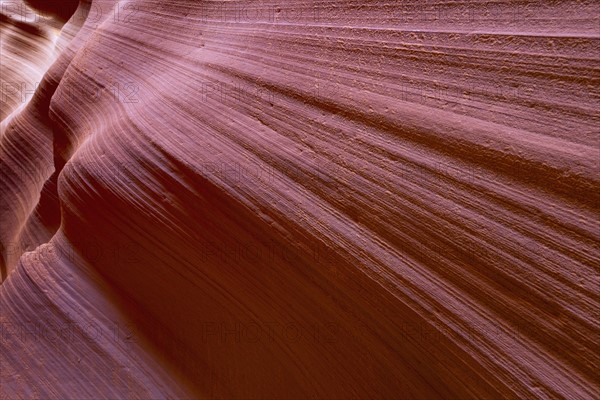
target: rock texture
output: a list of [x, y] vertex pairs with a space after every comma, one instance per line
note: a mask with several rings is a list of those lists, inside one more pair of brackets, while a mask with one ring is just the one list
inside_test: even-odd
[[598, 397], [599, 193], [600, 17], [596, 1], [442, 2], [404, 1], [222, 1], [84, 0], [76, 10], [33, 2], [27, 5], [2, 2], [2, 120], [0, 139], [1, 349], [0, 390], [4, 399], [153, 399], [157, 398], [378, 399], [592, 399]]

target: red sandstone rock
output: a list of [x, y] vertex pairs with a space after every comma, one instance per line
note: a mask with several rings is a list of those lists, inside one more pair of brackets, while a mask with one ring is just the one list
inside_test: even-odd
[[[30, 21], [2, 2], [2, 120], [0, 136], [1, 395], [10, 399], [289, 398], [419, 399], [594, 398], [598, 395], [598, 230], [599, 16], [595, 1], [467, 3], [283, 1], [93, 1], [83, 1], [64, 27], [58, 17], [72, 15], [69, 6], [37, 9], [49, 15], [39, 18], [27, 7]], [[20, 84], [36, 87], [23, 99]]]

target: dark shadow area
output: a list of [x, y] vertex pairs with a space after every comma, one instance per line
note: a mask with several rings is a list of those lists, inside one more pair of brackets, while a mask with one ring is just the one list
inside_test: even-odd
[[36, 0], [25, 0], [25, 3], [39, 12], [48, 15], [53, 16], [65, 23], [75, 12], [79, 3], [79, 0], [64, 0], [58, 1]]

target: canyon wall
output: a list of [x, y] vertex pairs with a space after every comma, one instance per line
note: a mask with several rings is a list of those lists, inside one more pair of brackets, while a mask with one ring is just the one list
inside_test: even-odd
[[599, 235], [600, 17], [597, 1], [441, 2], [405, 1], [221, 1], [85, 0], [74, 11], [66, 2], [53, 8], [46, 2], [2, 2], [2, 103], [0, 139], [0, 310], [1, 314], [0, 389], [2, 399], [172, 399], [177, 398], [264, 399], [594, 399], [599, 394]]

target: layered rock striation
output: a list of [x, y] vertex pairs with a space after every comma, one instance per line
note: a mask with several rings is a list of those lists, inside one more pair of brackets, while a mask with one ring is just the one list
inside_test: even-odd
[[0, 140], [1, 391], [3, 398], [83, 399], [116, 398], [422, 399], [593, 398], [598, 395], [599, 125], [599, 12], [595, 1], [454, 2], [450, 3], [365, 1], [222, 1], [82, 0], [76, 9], [28, 3], [29, 19], [2, 4], [2, 118]]

